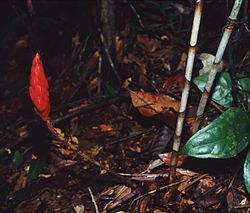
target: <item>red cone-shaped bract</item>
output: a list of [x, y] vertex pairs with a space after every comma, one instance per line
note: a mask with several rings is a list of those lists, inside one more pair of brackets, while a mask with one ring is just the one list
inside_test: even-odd
[[30, 85], [29, 90], [30, 96], [35, 106], [36, 111], [41, 118], [41, 119], [45, 121], [49, 120], [50, 109], [50, 105], [48, 87], [48, 82], [45, 75], [43, 65], [40, 59], [40, 55], [37, 53], [33, 59], [32, 64], [30, 79]]

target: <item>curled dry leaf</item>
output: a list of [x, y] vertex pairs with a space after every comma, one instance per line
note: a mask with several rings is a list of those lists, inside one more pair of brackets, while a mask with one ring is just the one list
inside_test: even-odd
[[189, 199], [182, 198], [182, 199], [177, 202], [178, 203], [181, 205], [193, 205], [194, 203], [195, 202]]
[[[200, 59], [203, 65], [203, 68], [199, 70], [199, 74], [201, 75], [207, 73], [209, 73], [212, 68], [214, 60], [215, 60], [215, 56], [211, 54], [207, 53], [202, 53], [198, 55], [198, 59]], [[218, 72], [222, 71], [225, 66], [224, 62], [222, 60], [217, 66]]]
[[35, 106], [35, 109], [37, 113], [41, 118], [44, 122], [45, 121], [49, 120], [50, 109], [50, 105], [48, 87], [48, 82], [45, 75], [43, 65], [40, 59], [40, 55], [37, 53], [33, 59], [31, 71], [30, 80], [30, 84], [29, 91], [31, 99]]
[[[158, 155], [161, 160], [167, 165], [170, 166], [171, 159], [171, 155], [172, 153], [170, 152], [168, 153], [163, 153]], [[179, 155], [177, 165], [177, 167], [179, 167], [184, 164], [185, 160], [187, 157], [187, 155]]]
[[190, 176], [191, 177], [195, 175], [199, 175], [199, 173], [193, 171], [180, 168], [176, 168], [176, 172], [184, 176]]
[[106, 193], [102, 193], [102, 196], [109, 194], [112, 192], [112, 196], [113, 194], [115, 197], [115, 199], [106, 204], [105, 208], [104, 206], [104, 211], [107, 211], [113, 208], [114, 208], [119, 205], [124, 201], [125, 201], [127, 196], [128, 198], [130, 194], [131, 194], [132, 190], [131, 188], [124, 185], [120, 185], [120, 186], [111, 187], [113, 188], [113, 190], [109, 189], [107, 194]]
[[152, 197], [153, 196], [149, 195], [145, 197], [144, 197], [140, 204], [140, 213], [145, 213], [148, 206], [152, 198]]
[[141, 114], [147, 117], [151, 117], [152, 116], [160, 113], [166, 110], [174, 109], [174, 111], [179, 111], [180, 102], [171, 97], [166, 95], [156, 94], [146, 92], [142, 92], [130, 90], [128, 90], [129, 93], [132, 100], [132, 102], [133, 106], [137, 108]]
[[102, 133], [103, 132], [108, 132], [113, 131], [113, 129], [111, 125], [107, 124], [100, 124], [99, 127]]

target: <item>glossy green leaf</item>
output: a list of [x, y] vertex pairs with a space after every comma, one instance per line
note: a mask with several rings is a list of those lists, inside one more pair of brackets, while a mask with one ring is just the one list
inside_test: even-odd
[[249, 149], [247, 156], [245, 160], [243, 172], [244, 181], [246, 188], [249, 194], [250, 192], [250, 151]]
[[23, 158], [22, 154], [18, 151], [16, 151], [13, 156], [12, 160], [12, 164], [14, 169], [18, 169], [23, 162]]
[[[220, 75], [216, 85], [214, 89], [213, 88], [212, 100], [221, 105], [225, 107], [229, 107], [232, 106], [232, 102], [233, 100], [231, 92], [232, 84], [231, 78], [228, 72], [222, 72]], [[199, 88], [199, 90], [203, 92], [205, 87], [205, 85], [208, 79], [208, 73], [207, 73], [200, 76], [195, 77], [193, 80], [194, 84]]]
[[180, 153], [183, 154], [199, 158], [230, 158], [235, 156], [241, 152], [248, 144], [250, 140], [250, 118], [246, 112], [239, 108], [230, 108], [219, 117], [210, 124], [193, 135], [184, 146]]
[[242, 78], [238, 80], [238, 83], [241, 89], [249, 93], [250, 93], [250, 78]]
[[31, 160], [30, 164], [30, 168], [28, 174], [28, 181], [31, 181], [38, 177], [38, 175], [42, 172], [44, 165], [44, 161], [36, 159], [35, 160]]

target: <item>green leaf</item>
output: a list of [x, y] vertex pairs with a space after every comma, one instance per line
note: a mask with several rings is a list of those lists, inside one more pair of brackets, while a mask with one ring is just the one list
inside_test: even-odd
[[250, 78], [242, 78], [238, 80], [238, 85], [239, 83], [240, 88], [248, 93], [250, 93]]
[[247, 156], [245, 160], [243, 171], [243, 176], [245, 185], [248, 192], [249, 194], [250, 192], [250, 151], [249, 149]]
[[235, 156], [241, 152], [248, 144], [250, 139], [250, 118], [246, 112], [239, 108], [230, 108], [219, 117], [210, 124], [193, 135], [184, 146], [180, 153], [183, 154], [199, 158], [230, 158]]
[[[232, 96], [231, 92], [232, 84], [231, 78], [228, 72], [222, 72], [219, 77], [218, 81], [214, 89], [213, 88], [212, 100], [221, 105], [225, 107], [229, 107], [232, 106], [233, 99]], [[199, 90], [203, 92], [205, 87], [205, 85], [208, 79], [208, 73], [206, 73], [193, 79], [194, 84], [199, 88]]]
[[44, 161], [36, 159], [35, 160], [31, 160], [30, 164], [30, 168], [28, 174], [28, 181], [31, 181], [38, 177], [38, 175], [42, 172], [44, 165]]
[[247, 94], [248, 102], [248, 109], [250, 109], [250, 78], [242, 78], [238, 80], [238, 84], [239, 88]]
[[23, 158], [22, 154], [18, 151], [16, 151], [13, 156], [12, 160], [12, 164], [14, 169], [18, 169], [23, 162]]

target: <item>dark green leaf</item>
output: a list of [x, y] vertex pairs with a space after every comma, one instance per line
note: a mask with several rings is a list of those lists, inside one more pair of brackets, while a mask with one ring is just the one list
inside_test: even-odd
[[219, 117], [210, 124], [193, 135], [184, 146], [180, 153], [199, 158], [230, 158], [235, 156], [241, 152], [248, 144], [250, 139], [250, 118], [246, 112], [239, 108], [230, 108]]
[[13, 158], [12, 159], [12, 164], [14, 169], [18, 169], [19, 167], [23, 162], [23, 157], [19, 151], [16, 151], [14, 154]]
[[238, 80], [238, 85], [239, 83], [240, 88], [248, 93], [250, 93], [250, 78], [242, 78]]
[[[221, 105], [225, 107], [229, 107], [232, 106], [232, 102], [233, 100], [231, 92], [232, 84], [231, 78], [228, 72], [222, 72], [219, 77], [218, 81], [213, 91], [212, 98], [212, 100]], [[206, 73], [193, 79], [194, 84], [199, 88], [199, 90], [203, 92], [204, 90], [205, 85], [208, 79], [208, 73]]]
[[248, 102], [248, 109], [250, 109], [250, 78], [243, 78], [239, 80], [238, 79], [238, 84], [240, 89], [247, 94]]
[[250, 192], [250, 151], [249, 149], [247, 156], [245, 160], [243, 172], [244, 181], [246, 188], [249, 194]]
[[38, 177], [38, 175], [42, 172], [44, 165], [44, 161], [36, 159], [35, 160], [31, 160], [30, 164], [30, 168], [28, 174], [28, 181], [31, 181]]

